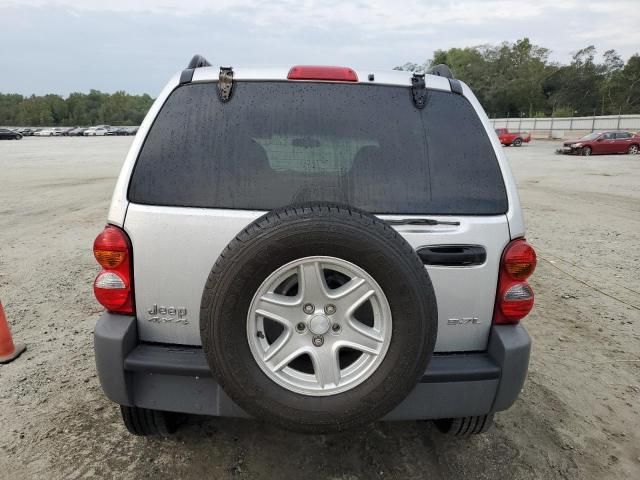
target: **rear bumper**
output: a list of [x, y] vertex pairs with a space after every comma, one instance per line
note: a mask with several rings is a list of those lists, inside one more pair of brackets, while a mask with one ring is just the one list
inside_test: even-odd
[[[132, 317], [103, 313], [96, 324], [94, 335], [96, 364], [99, 378], [106, 396], [118, 404], [161, 410], [204, 415], [242, 417], [248, 416], [224, 392], [212, 376], [202, 348], [140, 343], [137, 334], [136, 319]], [[386, 416], [386, 420], [432, 419], [480, 415], [508, 409], [518, 396], [527, 374], [531, 342], [525, 328], [518, 326], [493, 326], [488, 351], [468, 354], [442, 354], [434, 355], [422, 379], [402, 403]]]

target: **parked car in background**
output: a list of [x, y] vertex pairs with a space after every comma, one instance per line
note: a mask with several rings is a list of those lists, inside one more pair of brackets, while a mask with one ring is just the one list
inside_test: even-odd
[[21, 128], [17, 131], [23, 136], [32, 136], [35, 130], [36, 129], [28, 128]]
[[83, 136], [84, 132], [88, 129], [85, 127], [77, 127], [70, 130], [65, 134], [68, 136]]
[[112, 136], [121, 136], [128, 135], [126, 127], [114, 127], [109, 130], [108, 129], [107, 135]]
[[5, 128], [0, 128], [0, 140], [18, 140], [22, 139], [22, 134], [16, 131], [7, 129]]
[[636, 154], [640, 153], [640, 137], [627, 131], [607, 131], [603, 132], [593, 132], [579, 139], [564, 141], [562, 149], [558, 149], [558, 153], [573, 154], [588, 156], [594, 154], [612, 154], [623, 153]]
[[137, 133], [138, 127], [112, 127], [107, 133], [107, 135], [112, 136], [125, 136], [134, 135]]
[[496, 128], [495, 131], [502, 145], [509, 146], [511, 145], [519, 147], [524, 143], [529, 143], [531, 139], [530, 133], [526, 132], [511, 132], [506, 128]]
[[57, 130], [61, 136], [68, 136], [69, 132], [75, 128], [77, 127], [58, 127]]
[[54, 130], [52, 129], [42, 129], [35, 131], [33, 135], [36, 136], [53, 136], [54, 134]]
[[54, 128], [53, 129], [53, 135], [56, 136], [65, 136], [66, 134], [72, 127], [56, 127]]
[[111, 128], [107, 126], [98, 126], [96, 127], [91, 127], [84, 131], [83, 134], [85, 136], [106, 136], [109, 130]]

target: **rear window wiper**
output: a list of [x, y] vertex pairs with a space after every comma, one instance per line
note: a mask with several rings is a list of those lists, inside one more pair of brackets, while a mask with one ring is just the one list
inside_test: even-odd
[[457, 221], [444, 221], [427, 218], [405, 218], [407, 219], [402, 219], [386, 220], [386, 222], [392, 225], [426, 225], [430, 226], [439, 225], [446, 225], [459, 226], [461, 222]]

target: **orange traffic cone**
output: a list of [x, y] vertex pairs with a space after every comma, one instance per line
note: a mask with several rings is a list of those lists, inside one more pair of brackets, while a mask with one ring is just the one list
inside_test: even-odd
[[0, 301], [0, 363], [7, 363], [12, 361], [17, 358], [20, 354], [26, 350], [26, 345], [18, 343], [14, 344], [4, 310]]

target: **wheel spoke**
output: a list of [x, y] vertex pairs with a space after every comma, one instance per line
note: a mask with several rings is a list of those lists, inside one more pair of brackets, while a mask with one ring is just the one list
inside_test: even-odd
[[336, 305], [339, 312], [347, 318], [353, 315], [354, 312], [374, 294], [374, 291], [365, 279], [357, 277], [353, 277], [346, 283], [340, 287], [331, 291], [330, 296]]
[[300, 315], [300, 301], [295, 297], [289, 297], [282, 295], [271, 293], [266, 293], [260, 297], [256, 305], [255, 313], [275, 321], [290, 329], [292, 328], [296, 320]]
[[343, 331], [340, 337], [340, 347], [348, 347], [366, 353], [377, 355], [382, 347], [384, 340], [383, 336], [378, 331], [359, 322], [351, 318], [343, 327]]
[[300, 289], [304, 302], [308, 302], [319, 306], [325, 302], [328, 296], [328, 288], [325, 281], [323, 270], [319, 262], [315, 261], [302, 264], [298, 269], [298, 273]]
[[289, 330], [284, 332], [280, 336], [269, 348], [264, 355], [264, 363], [273, 371], [279, 371], [295, 359], [307, 351], [308, 347], [303, 344], [300, 337]]
[[325, 388], [338, 385], [340, 381], [340, 368], [338, 359], [337, 350], [328, 348], [323, 351], [314, 351], [310, 352], [316, 378], [321, 387]]

